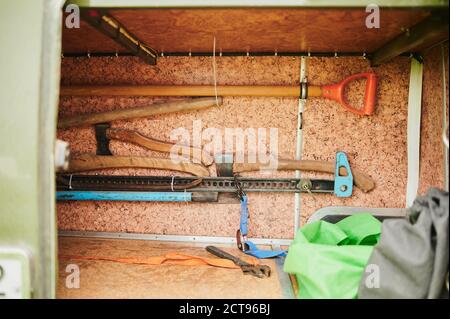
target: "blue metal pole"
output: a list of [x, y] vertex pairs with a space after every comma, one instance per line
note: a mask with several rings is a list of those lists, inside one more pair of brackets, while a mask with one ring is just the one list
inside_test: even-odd
[[60, 201], [63, 200], [78, 200], [85, 201], [94, 200], [125, 201], [149, 201], [172, 202], [192, 202], [192, 193], [188, 192], [129, 192], [107, 191], [56, 191], [56, 199]]

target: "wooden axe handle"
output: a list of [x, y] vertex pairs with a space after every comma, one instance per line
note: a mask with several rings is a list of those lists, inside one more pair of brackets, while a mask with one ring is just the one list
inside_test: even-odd
[[186, 100], [155, 104], [147, 106], [139, 107], [128, 109], [120, 109], [106, 112], [90, 114], [84, 114], [67, 117], [62, 118], [58, 120], [58, 128], [62, 129], [75, 126], [86, 126], [94, 124], [110, 122], [116, 120], [148, 117], [154, 115], [189, 111], [205, 109], [214, 106], [222, 104], [222, 98], [218, 97], [216, 102], [216, 97], [208, 97], [206, 98], [198, 98]]
[[198, 164], [180, 162], [182, 163], [174, 163], [172, 160], [163, 158], [142, 157], [136, 156], [103, 156], [87, 154], [80, 155], [82, 156], [71, 159], [69, 163], [69, 172], [75, 172], [95, 170], [99, 169], [118, 168], [144, 168], [168, 170], [178, 171], [192, 174], [192, 175], [205, 177], [211, 175], [205, 166]]
[[[334, 174], [335, 172], [335, 163], [326, 161], [304, 160], [297, 160], [279, 159], [277, 170], [293, 170], [312, 171], [329, 173]], [[369, 176], [361, 172], [352, 169], [352, 173], [354, 178], [354, 184], [365, 192], [371, 191], [375, 186], [374, 180]], [[242, 172], [265, 170], [270, 170], [271, 168], [266, 165], [258, 163], [233, 163], [233, 172], [237, 173]], [[344, 168], [340, 168], [340, 174], [345, 175], [346, 173]]]
[[[129, 130], [111, 128], [106, 131], [106, 135], [108, 138], [130, 143], [155, 151], [167, 153], [171, 153], [174, 145], [174, 143], [161, 141], [147, 137], [143, 135], [138, 132]], [[178, 154], [180, 157], [184, 153], [189, 155], [192, 160], [197, 163], [201, 163], [206, 166], [208, 166], [212, 164], [214, 160], [212, 156], [206, 152], [201, 149], [187, 146], [179, 146], [178, 149]]]

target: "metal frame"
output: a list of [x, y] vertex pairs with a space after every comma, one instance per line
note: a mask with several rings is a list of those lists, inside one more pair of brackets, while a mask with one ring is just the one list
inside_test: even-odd
[[[199, 236], [173, 235], [146, 234], [132, 233], [104, 232], [80, 231], [59, 231], [58, 235], [65, 237], [86, 237], [112, 239], [146, 240], [157, 241], [184, 242], [208, 244], [236, 244], [236, 238], [234, 237]], [[276, 239], [252, 238], [252, 243], [259, 245], [273, 245], [288, 246], [293, 241], [289, 239]]]
[[[364, 52], [300, 52], [302, 51], [294, 52], [253, 52], [249, 51], [247, 52], [222, 52], [216, 53], [216, 56], [223, 57], [268, 57], [272, 56], [279, 57], [360, 57], [364, 59], [370, 59], [371, 55]], [[97, 57], [112, 57], [110, 58], [121, 57], [134, 56], [134, 54], [125, 52], [69, 52], [62, 54], [62, 57], [77, 57], [75, 58], [84, 57], [88, 58]], [[214, 53], [212, 52], [160, 52], [158, 57], [213, 57]], [[404, 56], [410, 56], [411, 53], [403, 53]]]
[[[57, 191], [133, 191], [137, 192], [172, 191], [207, 192], [236, 193], [237, 182], [245, 192], [300, 192], [323, 193], [335, 193], [334, 180], [322, 179], [273, 178], [231, 177], [203, 177], [202, 179], [192, 176], [187, 177], [173, 176], [132, 176], [110, 175], [81, 175], [63, 174], [57, 176]], [[198, 181], [196, 185], [191, 184]]]
[[379, 208], [361, 207], [339, 206], [327, 206], [329, 207], [324, 207], [318, 210], [308, 219], [307, 223], [311, 223], [316, 221], [321, 220], [326, 216], [331, 215], [340, 215], [338, 216], [352, 215], [365, 213], [369, 213], [375, 216], [384, 217], [394, 217], [403, 218], [408, 216], [408, 209], [404, 208]]
[[407, 135], [407, 168], [406, 207], [411, 206], [416, 197], [419, 186], [420, 172], [420, 145], [422, 98], [423, 67], [423, 63], [412, 57], [411, 61], [408, 102]]
[[[299, 98], [298, 102], [297, 119], [296, 145], [296, 149], [295, 160], [301, 160], [302, 156], [303, 142], [303, 113], [305, 109], [306, 103], [306, 98]], [[295, 193], [294, 202], [294, 238], [299, 228], [301, 220], [301, 211], [300, 207], [301, 203], [300, 198], [300, 193]], [[307, 80], [306, 73], [306, 69], [307, 57], [301, 57], [300, 64], [300, 74], [299, 85], [303, 85]], [[301, 178], [301, 171], [296, 169], [295, 173], [295, 177], [299, 179]], [[300, 91], [303, 93], [303, 90]]]
[[[279, 257], [275, 258], [276, 269], [280, 284], [282, 292], [282, 295], [284, 299], [294, 299], [295, 295], [290, 275], [283, 270], [284, 266], [285, 258], [284, 256], [277, 256]], [[272, 249], [275, 250], [282, 250], [281, 246], [279, 245], [272, 245]]]

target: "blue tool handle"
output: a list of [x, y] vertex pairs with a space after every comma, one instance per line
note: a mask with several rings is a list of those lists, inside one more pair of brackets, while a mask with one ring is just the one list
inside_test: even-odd
[[63, 200], [72, 200], [87, 201], [91, 200], [108, 201], [148, 201], [171, 202], [192, 202], [192, 193], [188, 192], [131, 192], [97, 191], [56, 191], [56, 199], [60, 201]]

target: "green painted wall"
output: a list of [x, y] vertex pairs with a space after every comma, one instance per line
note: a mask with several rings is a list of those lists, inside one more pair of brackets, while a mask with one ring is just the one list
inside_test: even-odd
[[[60, 26], [55, 21], [60, 21], [60, 10], [54, 1], [36, 0], [1, 0], [0, 19], [0, 106], [0, 246], [20, 247], [28, 250], [31, 256], [33, 297], [54, 297], [56, 228], [54, 221], [54, 191], [48, 181], [54, 178], [53, 167], [53, 146], [55, 138], [55, 129], [50, 128], [48, 136], [43, 136], [42, 123], [52, 126], [56, 121], [57, 99], [50, 99], [46, 96], [57, 89], [59, 79], [59, 52], [56, 52], [58, 59], [52, 63], [47, 63], [49, 56], [43, 57], [43, 49], [54, 51], [55, 47], [43, 48], [44, 38], [61, 34]], [[50, 27], [46, 19], [51, 15], [58, 16], [53, 21], [54, 26]], [[42, 121], [44, 113], [51, 119]]]

